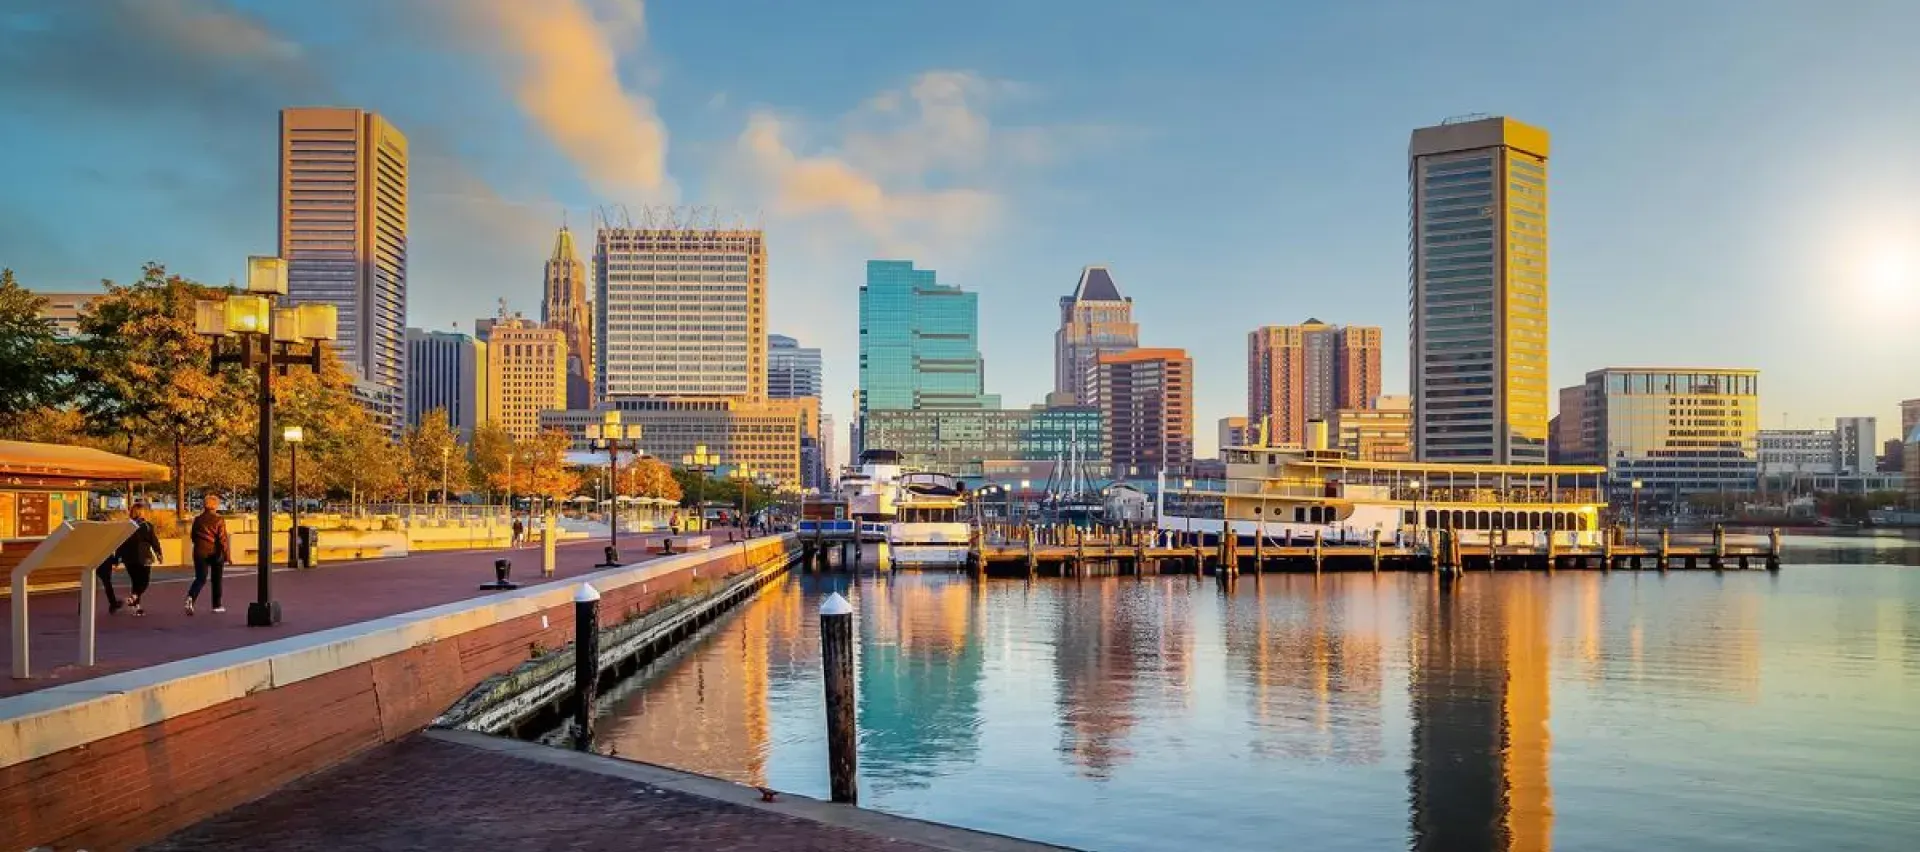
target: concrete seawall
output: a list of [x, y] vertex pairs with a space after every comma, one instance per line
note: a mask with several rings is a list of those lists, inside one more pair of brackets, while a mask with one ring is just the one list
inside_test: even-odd
[[798, 541], [791, 534], [614, 568], [564, 582], [535, 586], [0, 699], [0, 849], [54, 848], [121, 849], [154, 839], [379, 745], [418, 731], [483, 680], [513, 669], [537, 650], [559, 647], [572, 640], [572, 591], [581, 579], [601, 589], [603, 612], [638, 611], [698, 580], [726, 576], [798, 551]]

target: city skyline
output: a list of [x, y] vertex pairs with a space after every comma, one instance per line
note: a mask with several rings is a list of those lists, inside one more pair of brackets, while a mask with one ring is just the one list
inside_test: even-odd
[[[1466, 18], [1413, 9], [1258, 10], [1231, 33], [1203, 21], [990, 3], [929, 30], [923, 14], [880, 15], [862, 44], [884, 46], [862, 63], [840, 62], [847, 38], [794, 9], [763, 10], [788, 38], [746, 37], [752, 62], [695, 77], [693, 60], [734, 35], [715, 11], [656, 5], [624, 23], [603, 15], [607, 4], [558, 3], [552, 21], [531, 22], [514, 5], [481, 3], [401, 15], [379, 4], [344, 2], [330, 14], [258, 3], [66, 4], [27, 2], [0, 17], [0, 77], [39, 83], [0, 87], [0, 103], [42, 128], [0, 167], [12, 191], [0, 219], [0, 259], [40, 291], [76, 291], [101, 278], [126, 279], [148, 258], [210, 283], [237, 277], [244, 256], [272, 250], [273, 114], [295, 104], [347, 104], [381, 114], [408, 135], [410, 152], [409, 326], [462, 329], [502, 295], [527, 308], [556, 225], [605, 205], [669, 202], [727, 205], [767, 219], [770, 317], [824, 351], [828, 410], [843, 417], [856, 379], [852, 280], [866, 258], [909, 258], [981, 296], [981, 349], [993, 364], [1043, 363], [1050, 355], [1056, 282], [1089, 263], [1109, 263], [1139, 305], [1143, 337], [1193, 354], [1201, 422], [1240, 413], [1238, 337], [1251, 328], [1307, 315], [1384, 328], [1385, 393], [1405, 393], [1405, 145], [1407, 131], [1471, 111], [1520, 116], [1555, 133], [1551, 387], [1567, 387], [1600, 366], [1675, 363], [1754, 367], [1769, 376], [1761, 423], [1809, 427], [1843, 416], [1893, 417], [1896, 403], [1917, 393], [1873, 365], [1912, 362], [1920, 346], [1902, 331], [1916, 319], [1913, 243], [1920, 223], [1920, 174], [1910, 162], [1920, 118], [1883, 108], [1920, 64], [1893, 35], [1917, 18], [1913, 9], [1838, 17], [1786, 6], [1728, 23], [1712, 2], [1678, 10], [1551, 10], [1533, 36], [1456, 57], [1435, 47], [1467, 32]], [[607, 56], [611, 87], [617, 109], [572, 135], [505, 64], [542, 62], [532, 22]], [[1119, 48], [1162, 36], [1221, 39], [1207, 55], [1163, 50], [1122, 74], [1087, 76], [1044, 48], [1066, 26], [1088, 27]], [[1040, 401], [1053, 382], [1043, 371], [999, 369], [986, 386], [1014, 406]], [[1847, 328], [1793, 347], [1760, 345], [1752, 329]], [[1811, 34], [1819, 47], [1782, 60], [1769, 46]], [[1304, 47], [1268, 56], [1274, 33], [1296, 34]], [[424, 63], [408, 87], [391, 84], [400, 61]], [[1700, 67], [1738, 68], [1738, 85], [1707, 80]], [[383, 35], [341, 46], [339, 26]], [[134, 120], [164, 133], [102, 132]], [[428, 57], [411, 48], [414, 40], [450, 48]], [[998, 38], [1015, 12], [1024, 15], [1013, 39]], [[1605, 56], [1642, 56], [1626, 73]], [[205, 50], [205, 32], [236, 34]], [[1311, 114], [1313, 134], [1288, 128]]]

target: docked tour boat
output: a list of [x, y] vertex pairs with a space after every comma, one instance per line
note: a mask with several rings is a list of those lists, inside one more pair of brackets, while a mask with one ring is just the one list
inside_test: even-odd
[[888, 532], [892, 561], [901, 567], [944, 567], [964, 565], [967, 559], [971, 528], [965, 519], [965, 495], [956, 479], [946, 474], [921, 472], [904, 474], [900, 477], [896, 514]]
[[862, 453], [856, 467], [842, 476], [839, 486], [840, 493], [859, 528], [859, 540], [878, 542], [886, 539], [888, 527], [896, 517], [901, 471], [899, 452], [873, 448]]
[[1364, 461], [1325, 447], [1324, 423], [1310, 423], [1309, 448], [1260, 446], [1222, 448], [1227, 475], [1222, 488], [1164, 487], [1159, 525], [1162, 530], [1198, 533], [1206, 542], [1216, 542], [1227, 529], [1249, 546], [1260, 536], [1269, 544], [1310, 544], [1317, 536], [1326, 543], [1369, 543], [1377, 531], [1384, 544], [1429, 544], [1429, 531], [1450, 531], [1460, 544], [1547, 545], [1547, 535], [1559, 546], [1601, 546], [1604, 467], [1567, 465], [1505, 465]]

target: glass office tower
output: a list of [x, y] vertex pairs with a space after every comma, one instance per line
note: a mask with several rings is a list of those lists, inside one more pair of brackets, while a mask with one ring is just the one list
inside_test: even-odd
[[1420, 460], [1517, 464], [1547, 461], [1548, 414], [1547, 239], [1547, 132], [1510, 119], [1497, 117], [1453, 122], [1413, 131], [1409, 152], [1409, 308], [1411, 389], [1414, 400], [1416, 454]]
[[999, 409], [1000, 398], [984, 392], [984, 361], [978, 349], [978, 295], [936, 282], [934, 270], [915, 269], [911, 261], [872, 260], [867, 263], [866, 283], [861, 287], [859, 307], [860, 359], [859, 413], [863, 423], [867, 412], [878, 409]]

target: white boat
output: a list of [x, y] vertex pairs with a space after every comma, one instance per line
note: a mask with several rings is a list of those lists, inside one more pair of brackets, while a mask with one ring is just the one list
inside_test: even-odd
[[878, 542], [886, 539], [888, 526], [892, 523], [897, 513], [896, 503], [899, 497], [901, 470], [898, 453], [890, 450], [869, 450], [862, 453], [856, 466], [843, 474], [839, 482], [839, 491], [859, 529], [859, 540]]
[[1224, 448], [1221, 452], [1228, 476], [1216, 487], [1163, 487], [1158, 525], [1163, 531], [1198, 534], [1203, 542], [1216, 543], [1229, 531], [1243, 544], [1310, 544], [1317, 537], [1325, 543], [1369, 543], [1377, 534], [1385, 545], [1431, 546], [1434, 533], [1446, 532], [1461, 544], [1547, 547], [1549, 535], [1557, 546], [1601, 547], [1605, 533], [1601, 524], [1605, 467], [1577, 465], [1504, 465], [1368, 461], [1349, 458], [1343, 451], [1326, 449], [1323, 424], [1309, 424], [1309, 447], [1251, 446]]
[[921, 472], [903, 474], [900, 479], [895, 518], [887, 530], [893, 563], [902, 567], [953, 567], [965, 565], [968, 555], [971, 526], [967, 523], [965, 495], [956, 479], [946, 474]]

